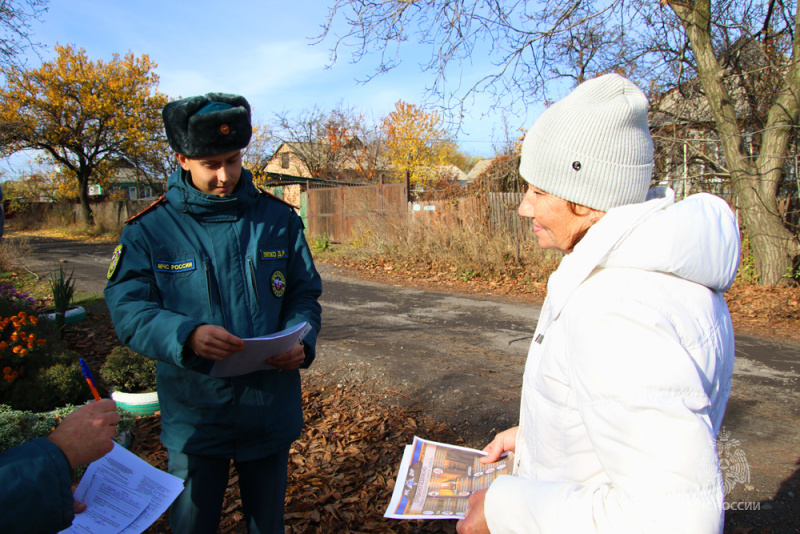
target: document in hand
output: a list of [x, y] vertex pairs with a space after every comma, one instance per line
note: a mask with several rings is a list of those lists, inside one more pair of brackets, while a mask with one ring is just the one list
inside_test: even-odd
[[76, 515], [71, 526], [59, 534], [139, 534], [153, 524], [183, 490], [183, 481], [152, 466], [116, 443], [110, 453], [89, 465], [74, 493], [74, 499], [87, 505], [87, 509], [82, 513]]
[[271, 335], [255, 338], [244, 339], [245, 349], [230, 355], [223, 360], [215, 363], [211, 370], [210, 375], [216, 377], [226, 377], [237, 376], [260, 370], [275, 369], [272, 365], [266, 364], [266, 359], [288, 351], [302, 340], [311, 329], [310, 325], [305, 321], [297, 325]]
[[496, 462], [484, 464], [479, 461], [486, 453], [477, 450], [434, 442], [415, 437], [412, 444], [406, 446], [391, 500], [384, 517], [398, 519], [460, 519], [464, 517], [468, 504], [469, 496], [477, 490], [487, 488], [499, 475], [511, 474], [513, 459], [511, 455], [505, 456]]

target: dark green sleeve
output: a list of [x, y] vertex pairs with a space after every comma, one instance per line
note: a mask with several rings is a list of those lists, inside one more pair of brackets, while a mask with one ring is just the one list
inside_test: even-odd
[[72, 490], [71, 492], [72, 470], [66, 457], [58, 447], [46, 438], [38, 438], [0, 453], [0, 532], [8, 533], [19, 532], [55, 533], [70, 526], [74, 517]]

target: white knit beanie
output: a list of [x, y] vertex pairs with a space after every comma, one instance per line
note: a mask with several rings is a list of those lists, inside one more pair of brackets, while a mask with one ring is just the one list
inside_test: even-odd
[[525, 136], [522, 146], [520, 169], [521, 176], [532, 185], [550, 194], [596, 210], [605, 211], [617, 206], [644, 202], [651, 178], [653, 166], [653, 145], [648, 126], [648, 104], [646, 96], [630, 81], [616, 74], [607, 74], [582, 83], [568, 95], [545, 110]]

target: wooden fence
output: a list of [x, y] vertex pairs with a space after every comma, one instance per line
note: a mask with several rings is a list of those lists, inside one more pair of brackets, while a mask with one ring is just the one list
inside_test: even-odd
[[[531, 219], [519, 217], [517, 210], [524, 193], [488, 193], [479, 197], [466, 197], [452, 200], [408, 203], [406, 184], [379, 184], [375, 185], [310, 188], [300, 196], [301, 215], [304, 219], [309, 235], [320, 236], [326, 234], [330, 242], [341, 242], [350, 237], [361, 222], [366, 220], [374, 222], [378, 218], [393, 218], [400, 224], [408, 219], [430, 225], [453, 225], [477, 222], [487, 222], [492, 231], [503, 231], [519, 235], [521, 239], [533, 238]], [[92, 207], [95, 221], [110, 227], [120, 224], [151, 204], [151, 200], [93, 202]], [[39, 218], [43, 218], [54, 209], [63, 209], [76, 220], [81, 219], [80, 204], [37, 204], [35, 206]]]
[[412, 204], [411, 213], [413, 217], [422, 220], [427, 224], [436, 224], [451, 225], [465, 222], [486, 221], [492, 231], [501, 231], [521, 235], [533, 235], [533, 225], [531, 219], [520, 217], [517, 210], [525, 193], [488, 193], [479, 197], [468, 197], [445, 201], [420, 202]]
[[404, 218], [407, 214], [407, 188], [405, 184], [379, 184], [376, 185], [311, 188], [306, 191], [307, 199], [307, 210], [308, 234], [318, 236], [326, 235], [330, 242], [341, 242], [353, 234], [360, 221], [377, 217]]

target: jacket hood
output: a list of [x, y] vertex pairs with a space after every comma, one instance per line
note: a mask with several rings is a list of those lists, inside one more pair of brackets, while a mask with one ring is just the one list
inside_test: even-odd
[[[738, 224], [734, 214], [725, 201], [711, 194], [701, 193], [653, 212], [613, 247], [599, 266], [604, 267], [628, 267], [672, 274], [718, 291], [726, 291], [734, 282], [740, 259], [740, 236]], [[666, 200], [674, 201], [674, 191], [662, 187]], [[616, 209], [607, 214], [617, 219]]]
[[253, 184], [252, 174], [243, 167], [241, 176], [236, 188], [229, 196], [221, 197], [201, 192], [192, 185], [189, 172], [179, 168], [168, 178], [166, 198], [170, 205], [175, 209], [210, 222], [228, 222], [236, 220], [247, 207], [256, 202], [260, 192]]
[[612, 208], [587, 233], [571, 253], [564, 257], [559, 267], [548, 280], [548, 301], [546, 322], [555, 318], [576, 288], [598, 268], [624, 267], [671, 274], [718, 291], [725, 291], [733, 284], [740, 260], [740, 235], [736, 217], [725, 201], [718, 197], [705, 193], [690, 196], [679, 202], [674, 202], [674, 191], [668, 188], [658, 188], [650, 191], [646, 202]]

